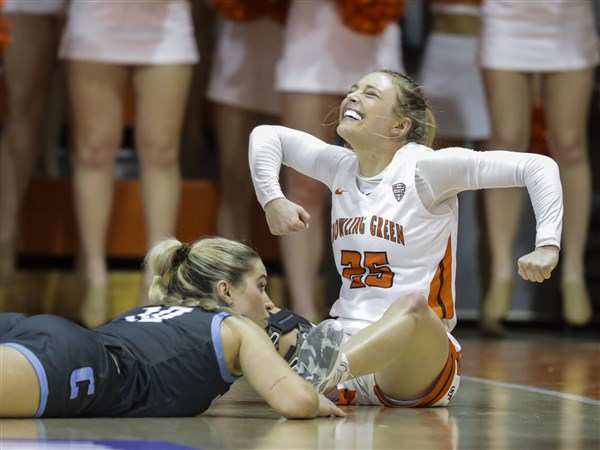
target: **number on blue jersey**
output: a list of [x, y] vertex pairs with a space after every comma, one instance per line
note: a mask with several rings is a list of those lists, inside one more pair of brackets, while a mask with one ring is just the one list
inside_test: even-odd
[[165, 320], [171, 319], [193, 311], [194, 307], [176, 306], [167, 307], [157, 306], [155, 307], [144, 307], [144, 312], [136, 315], [126, 316], [125, 320], [129, 322], [144, 322], [159, 323]]

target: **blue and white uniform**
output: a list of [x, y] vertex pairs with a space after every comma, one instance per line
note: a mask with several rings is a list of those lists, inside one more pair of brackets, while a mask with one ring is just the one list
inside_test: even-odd
[[89, 330], [60, 317], [49, 315], [28, 316], [12, 313], [0, 313], [0, 345], [10, 346], [20, 351], [34, 367], [38, 378], [40, 390], [40, 404], [35, 417], [166, 416], [195, 416], [205, 411], [215, 399], [226, 393], [237, 378], [228, 371], [225, 362], [219, 324], [229, 314], [209, 312], [199, 308], [180, 306], [153, 306], [130, 310], [109, 323], [94, 330]]

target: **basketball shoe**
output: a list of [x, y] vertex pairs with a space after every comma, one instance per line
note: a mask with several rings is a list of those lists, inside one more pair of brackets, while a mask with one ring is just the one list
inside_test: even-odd
[[297, 363], [293, 370], [314, 386], [318, 393], [323, 393], [331, 387], [336, 385], [350, 374], [346, 363], [342, 363], [342, 346], [344, 335], [342, 326], [336, 320], [330, 319], [318, 324], [308, 333], [297, 354]]

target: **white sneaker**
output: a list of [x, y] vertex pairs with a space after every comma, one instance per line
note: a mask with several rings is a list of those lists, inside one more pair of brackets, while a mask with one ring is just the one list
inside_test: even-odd
[[336, 321], [332, 319], [328, 319], [318, 324], [309, 332], [301, 346], [297, 356], [298, 358], [297, 363], [293, 370], [303, 378], [314, 386], [318, 393], [324, 393], [329, 387], [337, 385], [342, 376], [347, 370], [339, 367], [342, 355], [341, 350], [344, 336], [343, 327]]

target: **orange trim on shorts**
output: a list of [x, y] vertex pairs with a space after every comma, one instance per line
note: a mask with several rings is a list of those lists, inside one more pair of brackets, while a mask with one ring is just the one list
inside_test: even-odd
[[339, 398], [336, 403], [336, 404], [342, 406], [353, 405], [357, 404], [355, 399], [356, 395], [356, 391], [344, 388], [338, 390]]
[[460, 374], [460, 350], [458, 352], [449, 338], [449, 352], [447, 361], [441, 373], [431, 391], [418, 401], [412, 404], [404, 405], [393, 403], [393, 399], [391, 399], [381, 392], [379, 387], [375, 384], [374, 392], [382, 404], [388, 407], [399, 408], [427, 407], [433, 405], [447, 395], [453, 381], [455, 373]]
[[452, 276], [453, 266], [451, 236], [449, 237], [445, 254], [439, 264], [435, 274], [430, 284], [430, 291], [428, 300], [428, 304], [440, 319], [453, 319], [455, 314], [454, 307], [454, 302], [452, 290]]

